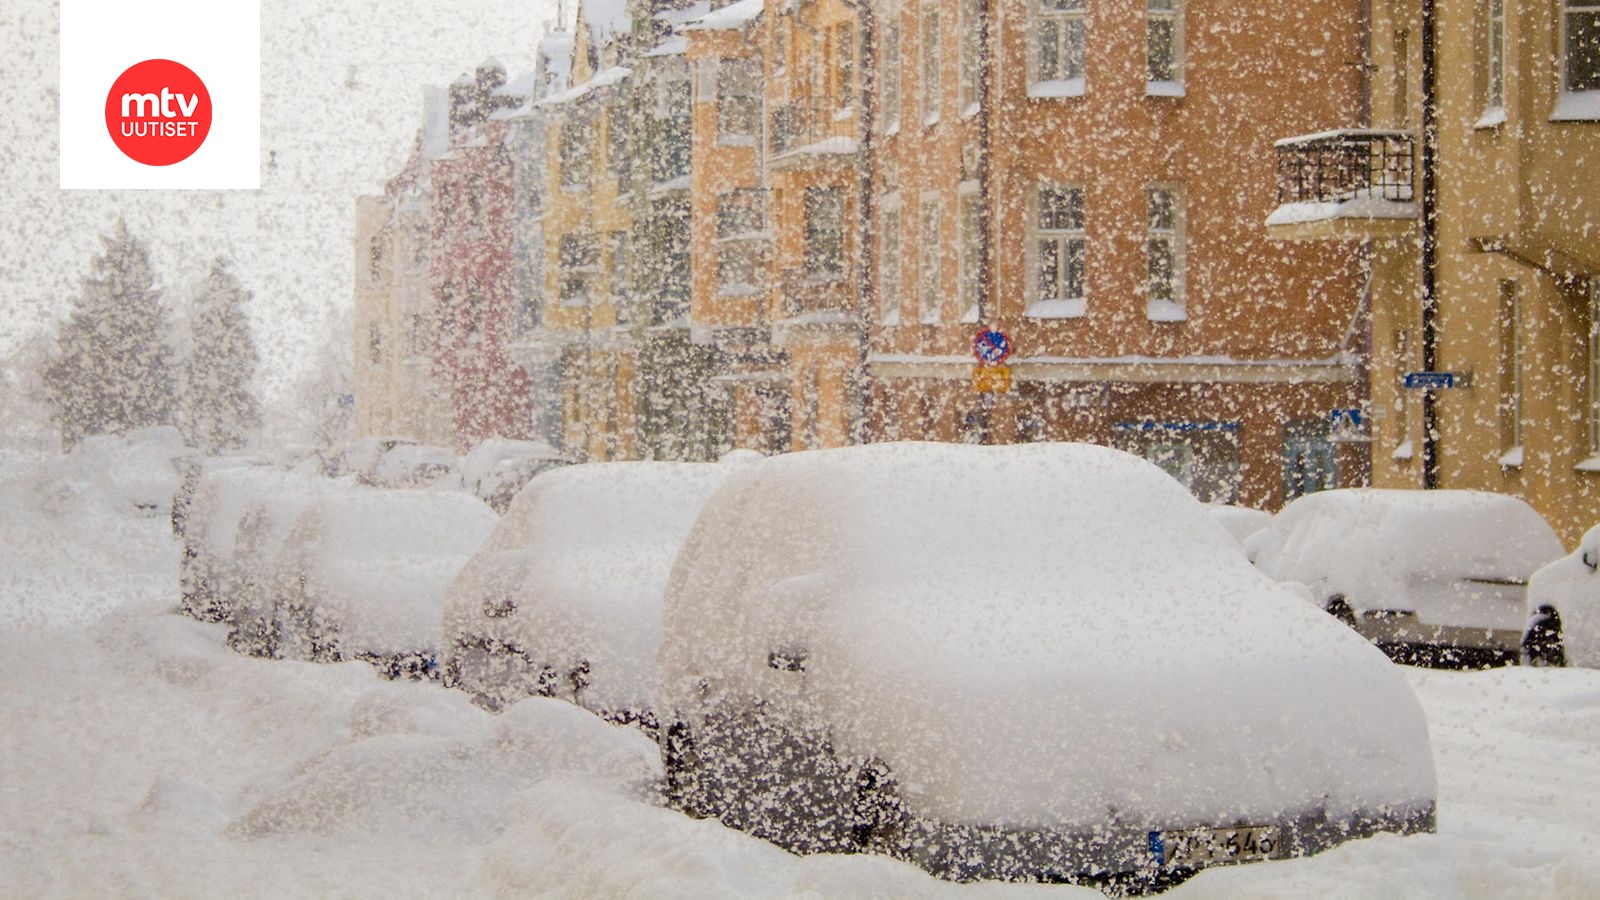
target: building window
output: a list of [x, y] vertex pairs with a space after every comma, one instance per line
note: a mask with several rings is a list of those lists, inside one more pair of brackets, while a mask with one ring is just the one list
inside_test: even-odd
[[1084, 189], [1079, 186], [1047, 185], [1039, 186], [1036, 197], [1035, 236], [1035, 290], [1025, 314], [1045, 318], [1071, 318], [1086, 314], [1086, 242], [1084, 229], [1085, 209]]
[[717, 251], [717, 274], [718, 294], [724, 296], [752, 296], [757, 293], [758, 268], [760, 245], [752, 242], [731, 242], [718, 245]]
[[607, 241], [609, 246], [610, 260], [611, 296], [617, 325], [627, 325], [631, 317], [631, 252], [629, 234], [626, 230], [619, 230], [609, 233]]
[[1483, 77], [1484, 99], [1484, 114], [1478, 125], [1482, 127], [1504, 121], [1506, 67], [1505, 62], [1505, 0], [1487, 0], [1484, 42], [1484, 72]]
[[717, 214], [717, 239], [722, 240], [738, 239], [745, 240], [765, 237], [763, 193], [760, 189], [744, 188], [725, 192], [719, 195]]
[[849, 108], [853, 105], [854, 91], [855, 47], [854, 26], [849, 22], [844, 22], [837, 25], [835, 39], [837, 79], [837, 106], [841, 109]]
[[1587, 426], [1590, 458], [1600, 469], [1600, 276], [1589, 281], [1589, 309], [1588, 360], [1589, 388]]
[[1147, 81], [1149, 93], [1170, 93], [1183, 82], [1183, 0], [1147, 0], [1146, 24], [1147, 36]]
[[772, 37], [773, 73], [777, 74], [786, 71], [788, 60], [790, 20], [786, 14], [774, 15]]
[[977, 193], [961, 197], [959, 222], [960, 234], [960, 263], [958, 291], [963, 310], [961, 321], [965, 323], [976, 323], [981, 321], [983, 295], [982, 262], [982, 207]]
[[1184, 274], [1185, 266], [1182, 193], [1174, 186], [1158, 186], [1147, 189], [1147, 315], [1151, 321], [1184, 321], [1186, 317]]
[[898, 325], [900, 316], [901, 264], [900, 257], [900, 237], [901, 211], [897, 204], [894, 208], [884, 210], [881, 215], [880, 232], [880, 268], [879, 295], [882, 325], [887, 326]]
[[593, 235], [574, 233], [561, 236], [559, 244], [559, 259], [562, 271], [562, 281], [560, 291], [560, 301], [563, 306], [581, 306], [589, 304], [592, 294], [592, 284], [599, 271], [599, 250]]
[[1523, 437], [1522, 432], [1523, 383], [1522, 374], [1523, 334], [1520, 319], [1520, 304], [1516, 282], [1500, 282], [1499, 291], [1500, 375], [1499, 418], [1501, 445], [1504, 454], [1500, 461], [1502, 466], [1521, 466]]
[[1552, 120], [1585, 120], [1600, 119], [1600, 0], [1564, 0], [1561, 28], [1562, 88]]
[[762, 244], [765, 238], [763, 196], [762, 190], [746, 188], [730, 191], [719, 195], [717, 215], [717, 275], [718, 293], [727, 296], [750, 296], [758, 291]]
[[980, 99], [979, 93], [981, 73], [984, 0], [962, 0], [960, 79], [960, 99], [964, 115], [976, 112]]
[[940, 213], [938, 201], [934, 200], [922, 203], [918, 272], [918, 307], [923, 324], [938, 324], [940, 317], [941, 262], [943, 256], [940, 244]]
[[369, 338], [368, 342], [370, 363], [375, 364], [382, 364], [382, 332], [378, 322], [371, 322], [369, 328]]
[[844, 276], [844, 197], [842, 189], [834, 187], [811, 187], [806, 189], [804, 200], [805, 211], [804, 251], [807, 276], [815, 278], [837, 279]]
[[892, 134], [899, 130], [901, 119], [901, 71], [900, 26], [897, 21], [886, 26], [883, 35], [882, 60], [880, 75], [880, 85], [884, 134]]
[[587, 122], [574, 119], [562, 124], [560, 138], [560, 150], [561, 184], [565, 187], [583, 187], [589, 185], [591, 170], [591, 125]]
[[924, 122], [930, 124], [937, 121], [939, 116], [940, 34], [939, 7], [932, 0], [924, 4], [922, 12], [922, 28], [920, 45], [921, 63], [920, 112]]
[[723, 59], [717, 67], [717, 87], [719, 141], [725, 143], [753, 143], [759, 119], [759, 75], [755, 61], [744, 59]]
[[616, 180], [620, 189], [627, 189], [629, 182], [630, 164], [628, 116], [626, 106], [617, 105], [607, 108], [608, 156], [608, 168], [610, 173]]
[[1030, 96], [1074, 96], [1083, 94], [1085, 75], [1086, 26], [1086, 0], [1036, 0], [1033, 23], [1030, 83]]

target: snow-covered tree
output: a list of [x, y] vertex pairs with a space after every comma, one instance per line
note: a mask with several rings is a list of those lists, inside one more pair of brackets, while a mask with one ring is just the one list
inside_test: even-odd
[[229, 269], [225, 259], [218, 257], [195, 295], [189, 321], [191, 341], [189, 353], [182, 366], [181, 379], [184, 433], [191, 444], [212, 453], [243, 447], [247, 437], [260, 423], [260, 408], [252, 387], [259, 357], [243, 306], [252, 296]]
[[176, 369], [173, 350], [167, 340], [171, 321], [152, 272], [146, 244], [131, 235], [124, 221], [119, 220], [114, 234], [102, 237], [104, 252], [93, 259], [90, 274], [84, 278], [69, 319], [58, 326], [55, 358], [45, 371], [45, 379], [65, 447], [70, 447], [87, 435], [118, 432], [155, 425], [174, 424], [176, 409]]

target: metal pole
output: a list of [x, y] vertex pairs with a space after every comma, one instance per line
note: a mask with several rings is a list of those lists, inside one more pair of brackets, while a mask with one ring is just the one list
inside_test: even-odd
[[[1438, 309], [1437, 286], [1438, 250], [1438, 188], [1436, 179], [1439, 147], [1437, 95], [1437, 54], [1435, 0], [1421, 0], [1421, 95], [1422, 99], [1421, 224], [1421, 311], [1422, 370], [1429, 372], [1437, 371], [1439, 338], [1437, 322]], [[1427, 388], [1422, 394], [1422, 419], [1423, 437], [1422, 454], [1423, 488], [1430, 490], [1438, 488], [1440, 482], [1437, 396], [1434, 388]]]

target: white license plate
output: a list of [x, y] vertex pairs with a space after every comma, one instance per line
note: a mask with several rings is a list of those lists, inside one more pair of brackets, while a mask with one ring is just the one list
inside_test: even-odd
[[1264, 860], [1272, 857], [1279, 845], [1279, 830], [1277, 826], [1251, 826], [1232, 828], [1207, 828], [1154, 832], [1149, 834], [1151, 851], [1158, 865], [1178, 867], [1195, 867]]

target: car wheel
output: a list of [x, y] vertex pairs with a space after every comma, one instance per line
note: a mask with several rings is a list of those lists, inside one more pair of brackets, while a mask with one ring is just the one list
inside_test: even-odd
[[858, 769], [851, 809], [852, 816], [851, 837], [856, 849], [863, 852], [888, 851], [902, 830], [904, 814], [896, 780], [886, 763], [878, 758], [866, 760]]
[[1352, 629], [1356, 629], [1356, 619], [1355, 615], [1343, 594], [1336, 594], [1329, 598], [1325, 605], [1325, 611]]
[[1552, 606], [1546, 604], [1540, 606], [1531, 618], [1522, 640], [1522, 661], [1524, 665], [1546, 667], [1564, 667], [1566, 663], [1560, 615]]

